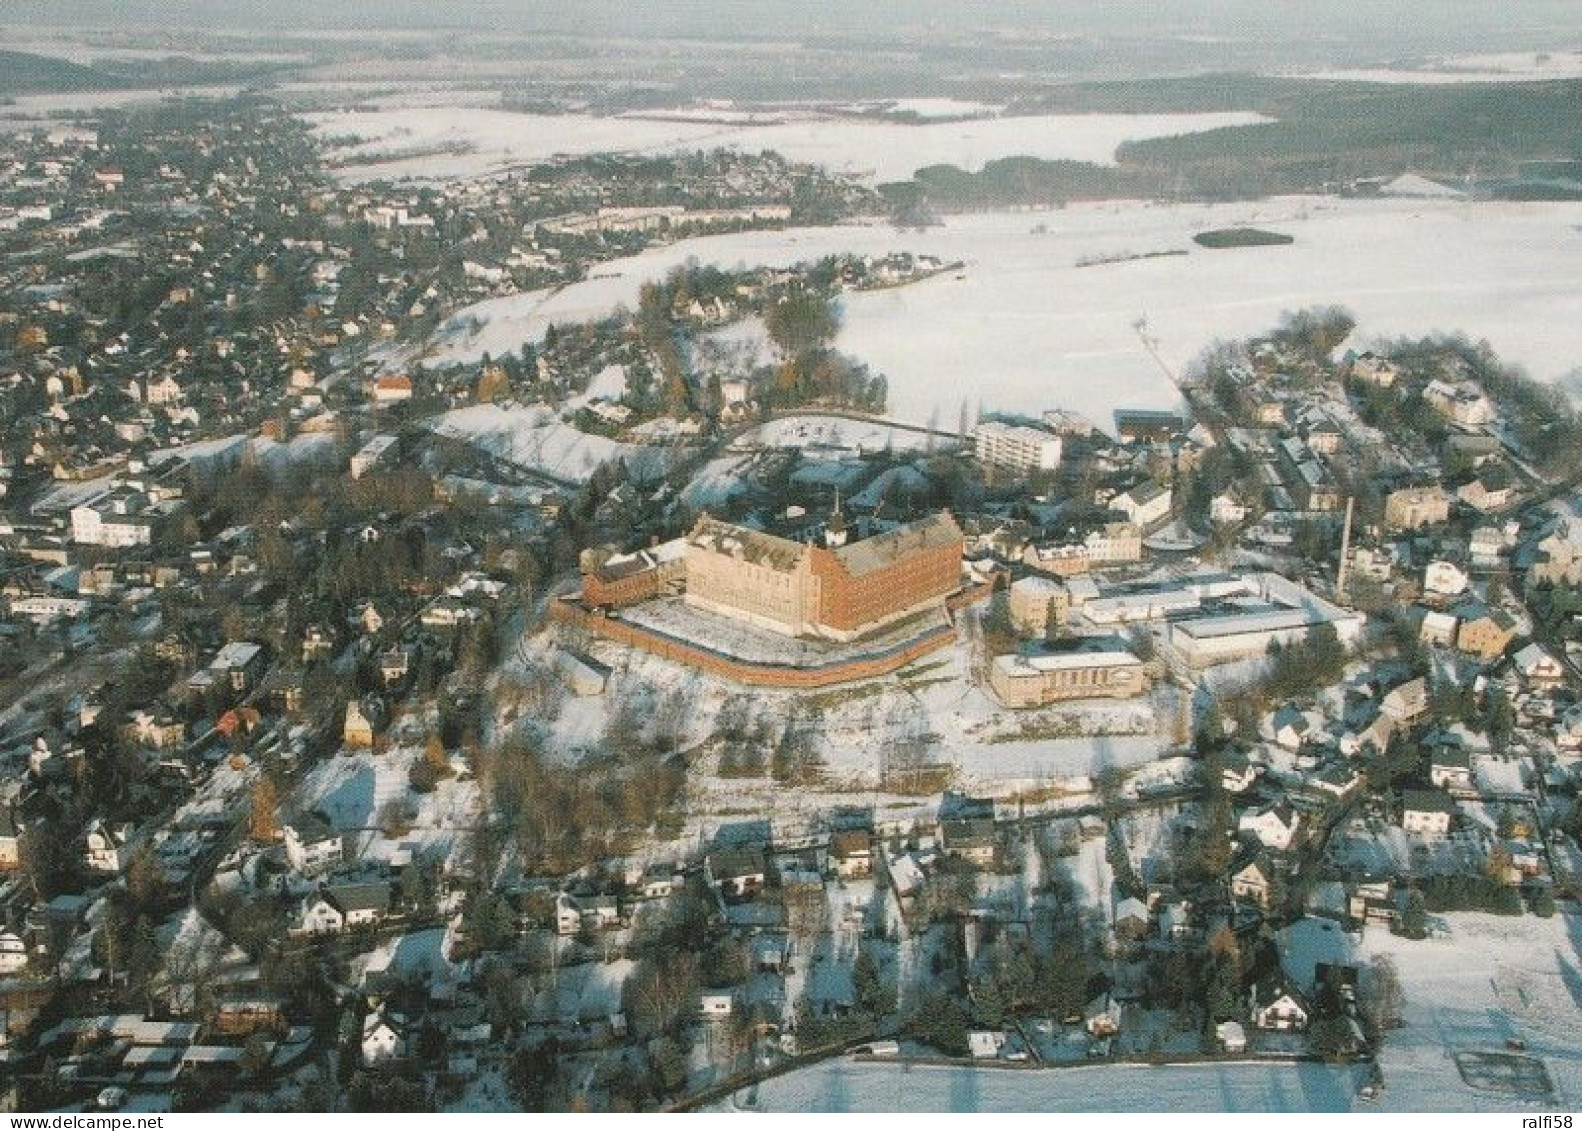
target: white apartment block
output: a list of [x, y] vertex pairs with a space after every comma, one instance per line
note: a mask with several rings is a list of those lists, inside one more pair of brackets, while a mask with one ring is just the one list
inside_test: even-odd
[[1063, 444], [1060, 436], [1030, 427], [989, 421], [978, 424], [974, 432], [975, 456], [982, 463], [1022, 472], [1050, 470], [1058, 466], [1061, 458]]

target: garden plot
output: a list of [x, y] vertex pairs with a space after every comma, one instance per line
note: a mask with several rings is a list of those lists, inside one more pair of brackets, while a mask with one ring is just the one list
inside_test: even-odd
[[1479, 1091], [1495, 1093], [1526, 1100], [1548, 1100], [1553, 1092], [1553, 1085], [1542, 1061], [1529, 1056], [1495, 1052], [1457, 1052], [1454, 1056], [1457, 1068], [1467, 1085]]

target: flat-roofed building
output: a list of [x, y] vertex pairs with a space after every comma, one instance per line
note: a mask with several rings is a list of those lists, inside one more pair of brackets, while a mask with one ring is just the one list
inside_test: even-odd
[[980, 463], [1022, 472], [1030, 472], [1053, 469], [1059, 465], [1063, 448], [1062, 438], [1050, 432], [1022, 425], [1015, 425], [994, 421], [986, 421], [978, 425], [974, 432], [975, 454]]
[[1034, 707], [1060, 701], [1093, 698], [1130, 698], [1143, 694], [1149, 688], [1143, 661], [1133, 654], [1107, 641], [1098, 647], [1046, 653], [1008, 654], [995, 657], [989, 668], [989, 684], [1004, 706], [1016, 708]]
[[1172, 622], [1169, 641], [1186, 663], [1193, 667], [1202, 667], [1265, 655], [1272, 643], [1288, 645], [1305, 639], [1311, 631], [1323, 624], [1332, 625], [1342, 645], [1351, 646], [1360, 636], [1364, 618], [1359, 614], [1343, 610], [1294, 582], [1273, 573], [1254, 574], [1258, 600], [1219, 613]]

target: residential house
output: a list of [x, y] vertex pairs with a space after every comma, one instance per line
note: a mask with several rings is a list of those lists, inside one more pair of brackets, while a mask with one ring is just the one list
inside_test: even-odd
[[344, 844], [341, 835], [333, 831], [323, 819], [315, 814], [310, 814], [285, 824], [283, 831], [283, 844], [287, 861], [296, 872], [305, 876], [318, 875], [344, 862]]
[[1245, 754], [1238, 751], [1232, 751], [1225, 756], [1222, 762], [1222, 788], [1231, 793], [1243, 793], [1253, 785], [1257, 777], [1258, 769]]
[[1514, 618], [1503, 609], [1493, 609], [1480, 605], [1468, 605], [1455, 610], [1460, 620], [1455, 646], [1464, 653], [1475, 656], [1485, 662], [1492, 662], [1503, 655], [1516, 636], [1518, 625]]
[[1312, 724], [1304, 713], [1293, 705], [1287, 704], [1275, 711], [1269, 725], [1270, 737], [1279, 745], [1287, 750], [1298, 751], [1313, 733]]
[[1303, 995], [1281, 976], [1261, 980], [1252, 989], [1251, 1021], [1258, 1029], [1279, 1031], [1299, 1031], [1307, 1029], [1311, 1011]]
[[1548, 585], [1582, 585], [1582, 528], [1568, 519], [1561, 519], [1545, 530], [1532, 547], [1526, 582], [1527, 586]]
[[1234, 492], [1224, 491], [1210, 500], [1210, 520], [1217, 525], [1232, 525], [1242, 522], [1248, 517], [1249, 508], [1239, 500]]
[[387, 688], [399, 683], [408, 675], [411, 665], [411, 649], [404, 647], [396, 647], [382, 652], [379, 658], [379, 667], [382, 683]]
[[842, 879], [858, 879], [871, 875], [873, 870], [872, 838], [866, 830], [842, 830], [834, 833], [830, 842], [829, 855], [836, 873]]
[[404, 375], [384, 375], [374, 380], [371, 390], [372, 398], [375, 403], [382, 405], [398, 403], [412, 399], [414, 391], [412, 379]]
[[1474, 784], [1470, 753], [1463, 747], [1439, 744], [1430, 756], [1430, 781], [1434, 787], [1452, 792], [1465, 792], [1473, 790]]
[[1398, 919], [1399, 909], [1392, 881], [1387, 877], [1370, 877], [1358, 881], [1352, 888], [1347, 897], [1347, 910], [1352, 922], [1393, 926]]
[[1135, 897], [1126, 897], [1115, 906], [1113, 930], [1117, 938], [1129, 941], [1138, 941], [1147, 937], [1151, 929], [1151, 917], [1147, 905], [1141, 900]]
[[[1555, 741], [1557, 748], [1570, 752], [1582, 751], [1582, 705], [1576, 705], [1566, 709], [1556, 726]], [[3, 834], [3, 813], [0, 813], [0, 834]], [[0, 839], [0, 850], [3, 850], [3, 839]]]
[[1428, 684], [1425, 678], [1419, 677], [1395, 687], [1385, 694], [1380, 702], [1380, 712], [1397, 724], [1410, 724], [1427, 713], [1429, 702]]
[[600, 931], [613, 929], [621, 925], [618, 900], [614, 896], [606, 894], [595, 894], [578, 898], [577, 905], [581, 915], [582, 925], [590, 930]]
[[1449, 647], [1454, 643], [1460, 622], [1456, 616], [1449, 613], [1430, 610], [1424, 610], [1418, 637], [1423, 644], [1431, 646]]
[[21, 866], [20, 847], [21, 830], [9, 801], [0, 800], [0, 873], [12, 872]]
[[1308, 428], [1305, 436], [1308, 447], [1313, 451], [1323, 455], [1334, 455], [1339, 451], [1343, 436], [1341, 429], [1331, 418], [1325, 416]]
[[1456, 805], [1449, 795], [1440, 790], [1408, 790], [1404, 792], [1401, 825], [1406, 832], [1433, 835], [1442, 835], [1449, 832], [1453, 818], [1457, 811]]
[[645, 868], [639, 881], [639, 891], [642, 899], [649, 900], [667, 898], [684, 885], [684, 876], [677, 867], [669, 864], [655, 863]]
[[385, 619], [372, 602], [361, 605], [355, 616], [354, 622], [364, 635], [377, 635], [383, 628]]
[[705, 873], [710, 883], [718, 888], [722, 896], [727, 899], [744, 900], [754, 898], [763, 887], [767, 876], [767, 864], [766, 853], [762, 847], [740, 846], [711, 851], [705, 858]]
[[941, 846], [947, 855], [963, 858], [979, 867], [987, 867], [993, 864], [996, 851], [996, 833], [993, 817], [963, 816], [941, 820], [940, 825]]
[[1347, 757], [1354, 757], [1368, 753], [1381, 753], [1386, 750], [1397, 725], [1394, 719], [1378, 710], [1362, 720], [1346, 728], [1340, 736], [1338, 744], [1340, 752]]
[[156, 750], [174, 749], [186, 741], [186, 722], [165, 713], [155, 714], [145, 710], [139, 710], [131, 713], [121, 730], [123, 738], [132, 743]]
[[324, 886], [317, 895], [310, 897], [304, 904], [301, 923], [303, 932], [310, 934], [338, 934], [359, 928], [377, 925], [388, 913], [391, 902], [391, 889], [389, 883], [355, 883]]
[[402, 1028], [393, 1023], [383, 1009], [376, 1009], [365, 1016], [360, 1043], [361, 1061], [368, 1066], [377, 1066], [404, 1057], [406, 1050], [406, 1039]]
[[1090, 1000], [1083, 1010], [1083, 1024], [1090, 1037], [1096, 1041], [1106, 1040], [1115, 1036], [1121, 1031], [1122, 1011], [1121, 1002], [1107, 991]]
[[1457, 499], [1480, 512], [1494, 511], [1507, 506], [1515, 496], [1516, 487], [1510, 473], [1502, 467], [1496, 466], [1489, 468], [1472, 481], [1457, 489]]
[[974, 1059], [995, 1059], [1000, 1055], [1007, 1041], [1007, 1034], [1001, 1030], [975, 1030], [967, 1032], [969, 1055]]
[[84, 867], [90, 872], [105, 875], [118, 875], [127, 862], [125, 858], [129, 831], [129, 827], [123, 824], [112, 824], [96, 819], [89, 825], [84, 840], [83, 859]]
[[1331, 761], [1321, 767], [1307, 778], [1306, 784], [1312, 792], [1342, 800], [1349, 798], [1362, 787], [1363, 780], [1360, 774], [1351, 766], [1339, 761]]
[[1170, 513], [1173, 497], [1172, 489], [1152, 480], [1146, 480], [1110, 500], [1109, 509], [1125, 514], [1129, 522], [1140, 528], [1146, 528], [1162, 520]]
[[1238, 832], [1252, 835], [1265, 847], [1282, 852], [1290, 849], [1294, 843], [1301, 823], [1300, 815], [1287, 803], [1282, 802], [1261, 810], [1250, 810], [1242, 813], [1238, 821]]
[[1391, 492], [1385, 497], [1384, 523], [1387, 530], [1396, 532], [1414, 530], [1448, 521], [1452, 497], [1440, 485], [1434, 485], [1401, 488]]
[[721, 1021], [729, 1018], [734, 1010], [734, 999], [732, 994], [722, 992], [718, 993], [702, 993], [699, 999], [699, 1014], [706, 1021]]
[[1399, 375], [1399, 370], [1392, 362], [1369, 351], [1358, 356], [1351, 361], [1349, 368], [1350, 375], [1357, 380], [1382, 388], [1388, 389], [1394, 385]]
[[240, 694], [250, 691], [263, 668], [262, 647], [254, 642], [237, 641], [226, 644], [210, 663], [209, 668], [221, 683], [229, 687], [231, 691]]
[[368, 697], [362, 700], [350, 699], [346, 705], [343, 727], [343, 743], [346, 748], [353, 750], [374, 748], [378, 726], [384, 717], [382, 703], [374, 697]]
[[576, 899], [567, 892], [557, 893], [554, 910], [554, 921], [556, 933], [561, 936], [575, 935], [582, 927], [582, 918], [581, 909]]
[[313, 624], [304, 629], [301, 647], [301, 660], [305, 664], [332, 656], [336, 649], [336, 641], [332, 633], [321, 625]]
[[1482, 525], [1475, 528], [1469, 536], [1468, 552], [1471, 563], [1475, 568], [1491, 569], [1499, 567], [1509, 546], [1505, 533], [1500, 527], [1489, 525]]
[[1518, 650], [1513, 657], [1516, 669], [1525, 684], [1534, 691], [1549, 692], [1559, 688], [1564, 680], [1565, 670], [1561, 662], [1536, 643], [1529, 643]]
[[1466, 572], [1458, 564], [1442, 559], [1438, 559], [1430, 562], [1425, 568], [1423, 583], [1424, 593], [1440, 597], [1454, 597], [1466, 592], [1470, 580]]
[[1497, 414], [1494, 404], [1474, 382], [1467, 381], [1454, 384], [1438, 379], [1429, 382], [1422, 392], [1422, 400], [1440, 414], [1457, 423], [1465, 425], [1482, 425], [1491, 423], [1496, 420]]
[[[0, 976], [15, 974], [25, 969], [28, 964], [27, 948], [24, 942], [17, 934], [7, 931], [0, 931]], [[6, 1035], [5, 1029], [0, 1029], [0, 1049], [3, 1049]]]
[[1272, 866], [1266, 857], [1259, 853], [1231, 873], [1231, 893], [1234, 898], [1251, 902], [1266, 909], [1269, 905], [1274, 879]]

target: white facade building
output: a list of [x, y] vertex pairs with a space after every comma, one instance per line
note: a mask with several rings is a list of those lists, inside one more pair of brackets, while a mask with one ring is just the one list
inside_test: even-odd
[[978, 462], [1022, 472], [1050, 470], [1058, 466], [1062, 455], [1063, 442], [1060, 436], [1031, 427], [988, 421], [979, 424], [974, 432], [975, 454]]

